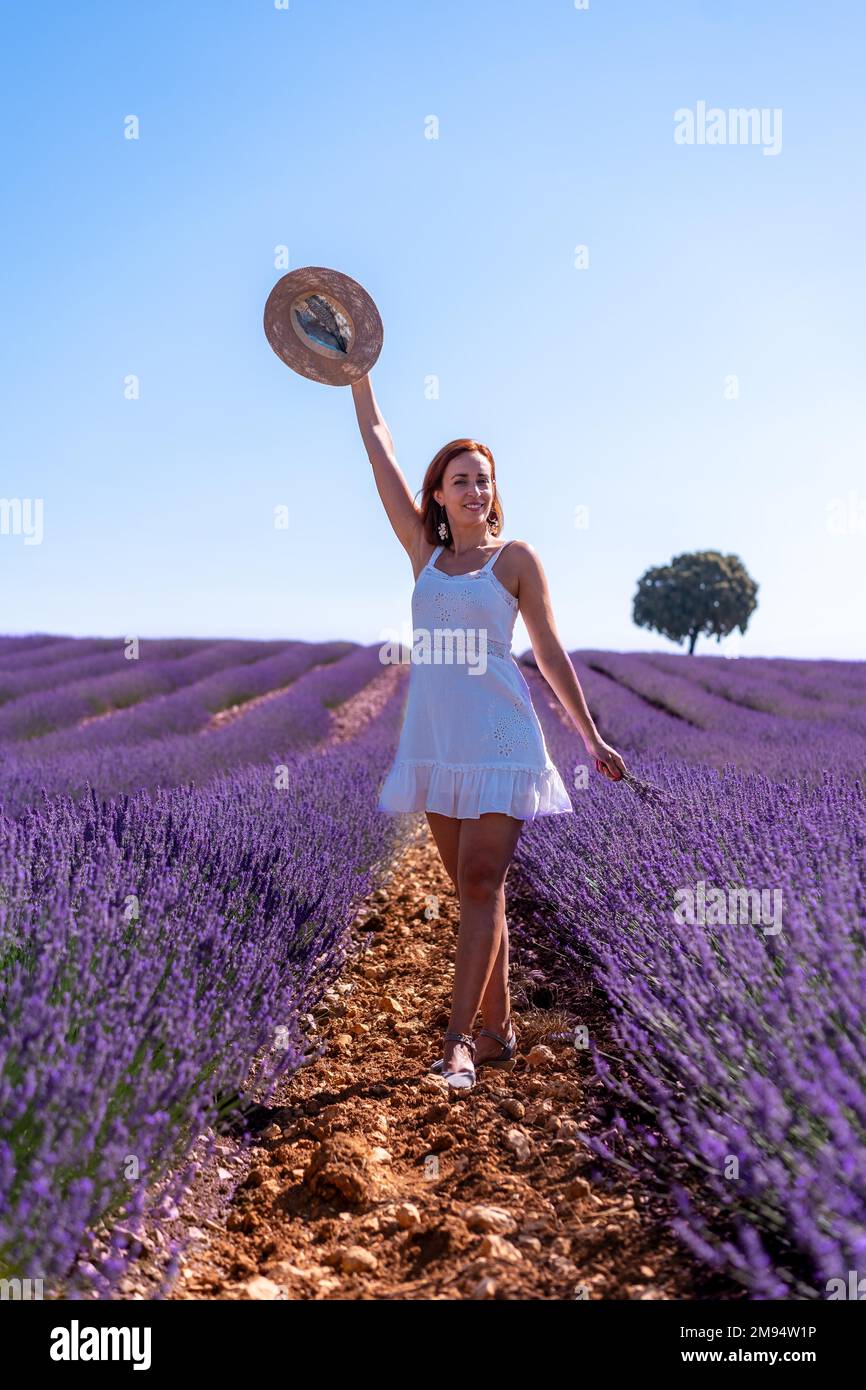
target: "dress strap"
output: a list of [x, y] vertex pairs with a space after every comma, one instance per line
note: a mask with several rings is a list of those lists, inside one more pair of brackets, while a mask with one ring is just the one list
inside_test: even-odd
[[480, 573], [484, 572], [490, 568], [501, 553], [511, 542], [507, 540], [503, 545], [499, 547], [481, 569]]

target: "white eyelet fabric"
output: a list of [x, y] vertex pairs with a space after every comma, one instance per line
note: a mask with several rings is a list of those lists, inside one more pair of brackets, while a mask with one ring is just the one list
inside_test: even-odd
[[[558, 770], [550, 759], [526, 680], [511, 653], [511, 641], [519, 604], [493, 573], [493, 565], [504, 546], [500, 546], [483, 567], [466, 575], [448, 576], [434, 567], [444, 547], [439, 545], [418, 577], [412, 596], [412, 616], [415, 638], [406, 711], [396, 753], [379, 795], [378, 809], [391, 813], [428, 810], [460, 819], [475, 819], [487, 812], [499, 812], [527, 821], [542, 815], [574, 811]], [[463, 633], [462, 658], [447, 660], [448, 637], [441, 638], [438, 652], [436, 631]], [[432, 659], [422, 660], [421, 634], [426, 634]]]

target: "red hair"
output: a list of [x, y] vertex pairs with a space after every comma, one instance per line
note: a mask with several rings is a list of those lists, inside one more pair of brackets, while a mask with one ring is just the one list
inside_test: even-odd
[[[495, 462], [492, 452], [487, 446], [472, 438], [455, 439], [440, 448], [428, 466], [424, 478], [421, 491], [420, 513], [425, 537], [434, 545], [443, 544], [438, 532], [438, 526], [443, 519], [448, 525], [444, 509], [436, 501], [433, 494], [441, 485], [446, 467], [453, 458], [466, 451], [478, 452], [490, 463], [493, 488], [493, 498], [487, 520], [488, 530], [497, 535], [503, 526], [504, 515], [496, 483]], [[450, 529], [445, 545], [451, 540]]]

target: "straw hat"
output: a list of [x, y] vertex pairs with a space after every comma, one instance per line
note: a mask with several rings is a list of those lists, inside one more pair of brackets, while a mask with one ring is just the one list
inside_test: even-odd
[[375, 304], [360, 284], [346, 275], [333, 269], [308, 266], [290, 272], [277, 281], [270, 293], [264, 309], [264, 329], [270, 345], [283, 362], [302, 375], [325, 384], [340, 386], [364, 378], [379, 357], [383, 339], [382, 322]]

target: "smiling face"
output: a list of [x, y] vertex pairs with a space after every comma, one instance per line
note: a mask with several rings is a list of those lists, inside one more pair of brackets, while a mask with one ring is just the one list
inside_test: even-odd
[[452, 531], [481, 522], [485, 524], [493, 503], [494, 487], [491, 465], [485, 455], [472, 451], [464, 451], [453, 458], [446, 466], [440, 487], [434, 491], [434, 499], [445, 507]]

